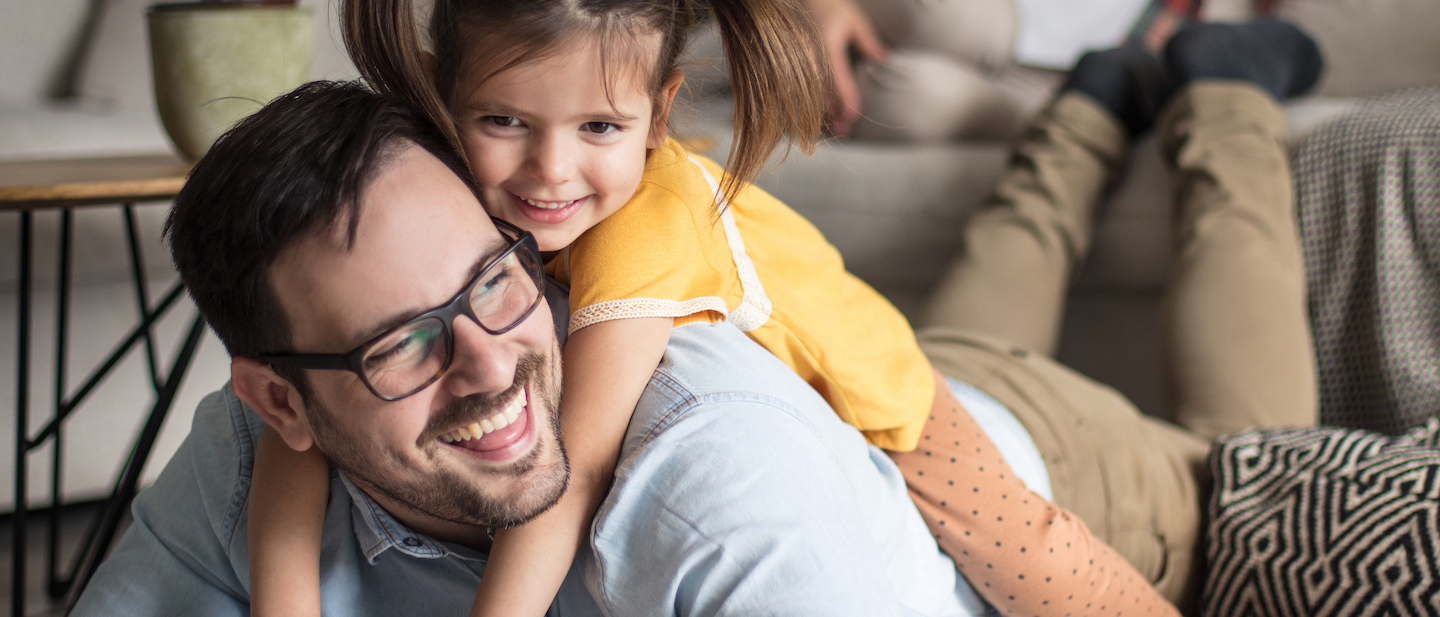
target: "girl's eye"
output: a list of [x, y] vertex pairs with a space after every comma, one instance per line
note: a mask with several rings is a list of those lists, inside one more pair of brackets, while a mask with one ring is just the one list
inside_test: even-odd
[[518, 118], [505, 116], [486, 116], [481, 120], [500, 127], [513, 127], [520, 126], [521, 123]]
[[604, 135], [620, 130], [619, 126], [613, 123], [605, 122], [589, 122], [582, 125], [582, 129], [588, 132]]

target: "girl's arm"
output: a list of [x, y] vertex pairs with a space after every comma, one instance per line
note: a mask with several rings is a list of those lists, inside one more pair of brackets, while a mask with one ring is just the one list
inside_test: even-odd
[[663, 355], [674, 322], [671, 318], [634, 318], [597, 323], [572, 333], [564, 350], [563, 404], [560, 421], [571, 470], [569, 485], [561, 500], [551, 509], [523, 526], [497, 532], [471, 616], [541, 616], [548, 610], [590, 528], [591, 519], [608, 490], [620, 450], [633, 410]]
[[936, 394], [921, 446], [912, 452], [890, 454], [906, 478], [912, 496], [941, 548], [948, 554], [977, 593], [1004, 615], [1125, 614], [1179, 617], [1179, 613], [1126, 558], [1095, 536], [1080, 518], [1030, 490], [1014, 472], [984, 430], [954, 396], [941, 374], [935, 371]]
[[263, 430], [258, 444], [251, 486], [247, 529], [248, 555], [250, 575], [251, 615], [259, 617], [295, 616], [316, 617], [320, 616], [319, 566], [321, 539], [329, 492], [329, 465], [327, 459], [315, 448], [300, 453], [291, 448], [267, 425]]

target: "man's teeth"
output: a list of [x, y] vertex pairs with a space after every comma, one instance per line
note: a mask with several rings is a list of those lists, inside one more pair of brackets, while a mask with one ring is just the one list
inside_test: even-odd
[[527, 403], [527, 397], [523, 388], [513, 401], [503, 410], [481, 421], [451, 431], [441, 435], [442, 439], [450, 443], [480, 438], [484, 435], [504, 428], [516, 421]]
[[522, 198], [523, 201], [534, 207], [546, 210], [557, 210], [572, 204], [579, 200], [562, 201], [554, 202], [540, 201], [527, 198]]

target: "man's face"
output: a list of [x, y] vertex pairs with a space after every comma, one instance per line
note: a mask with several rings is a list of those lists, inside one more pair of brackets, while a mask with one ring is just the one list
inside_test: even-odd
[[[454, 358], [443, 378], [412, 396], [390, 403], [375, 397], [355, 374], [342, 371], [306, 371], [314, 395], [305, 403], [303, 416], [319, 449], [392, 513], [412, 527], [443, 537], [449, 524], [510, 525], [527, 520], [555, 503], [569, 478], [556, 421], [560, 380], [559, 349], [546, 306], [541, 307], [509, 332], [493, 337], [464, 315], [454, 320]], [[390, 159], [363, 192], [354, 242], [345, 249], [346, 222], [288, 246], [271, 267], [272, 284], [291, 325], [294, 349], [303, 353], [343, 353], [414, 316], [447, 302], [507, 245], [471, 192], [442, 162], [412, 144]], [[478, 438], [456, 441], [457, 432], [498, 415], [515, 420]]]

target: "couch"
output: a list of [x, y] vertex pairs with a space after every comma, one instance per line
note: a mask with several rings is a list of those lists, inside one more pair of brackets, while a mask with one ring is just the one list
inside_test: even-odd
[[[813, 158], [793, 153], [757, 182], [814, 222], [842, 252], [849, 268], [890, 298], [907, 315], [915, 318], [928, 292], [959, 247], [960, 230], [967, 215], [983, 201], [1003, 166], [1008, 148], [999, 141], [959, 141], [924, 143], [832, 139], [822, 144]], [[1129, 169], [1101, 206], [1093, 251], [1076, 276], [1068, 302], [1057, 358], [1066, 364], [1118, 389], [1147, 413], [1167, 418], [1160, 376], [1160, 306], [1170, 262], [1170, 187], [1154, 138], [1142, 138], [1132, 152]], [[1425, 0], [1281, 0], [1275, 14], [1299, 24], [1316, 38], [1327, 59], [1327, 72], [1312, 94], [1286, 104], [1292, 147], [1320, 124], [1350, 109], [1365, 98], [1408, 88], [1440, 85], [1440, 4]], [[1013, 65], [994, 70], [993, 76], [1024, 115], [1042, 107], [1064, 78], [1060, 72]], [[714, 89], [702, 92], [692, 121], [722, 141], [709, 155], [720, 160], [725, 152], [726, 127], [718, 126], [724, 97]], [[1249, 0], [1206, 0], [1201, 18], [1236, 21], [1256, 15]], [[702, 88], [711, 88], [716, 76], [703, 59], [720, 55], [713, 45], [689, 73], [699, 73]]]

